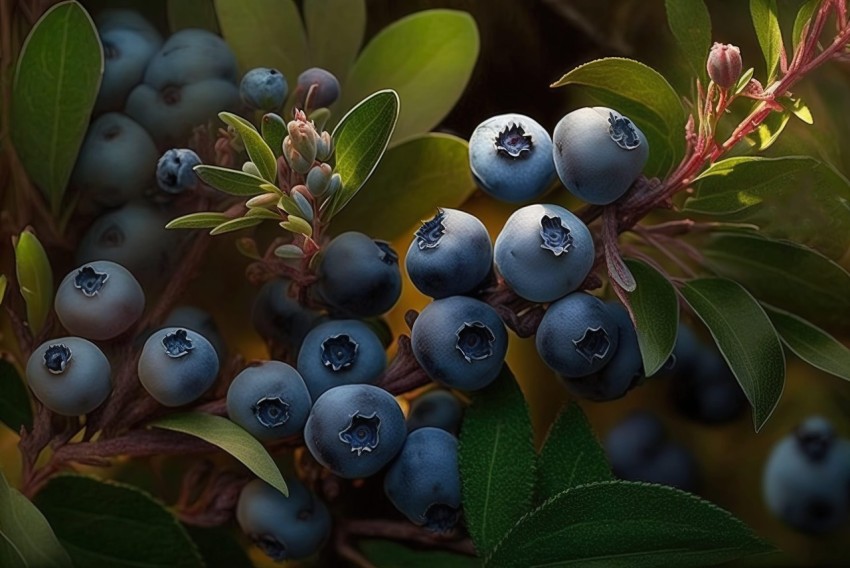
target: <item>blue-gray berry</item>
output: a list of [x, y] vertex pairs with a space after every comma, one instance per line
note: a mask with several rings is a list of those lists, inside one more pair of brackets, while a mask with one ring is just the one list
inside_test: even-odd
[[284, 75], [278, 69], [259, 67], [250, 70], [243, 76], [240, 85], [240, 95], [243, 102], [252, 109], [269, 112], [276, 111], [282, 107], [288, 94], [288, 84]]
[[162, 405], [172, 407], [181, 406], [197, 400], [212, 386], [218, 374], [219, 368], [219, 361], [215, 350], [206, 338], [193, 330], [176, 327], [167, 327], [159, 330], [151, 335], [145, 343], [138, 364], [138, 374], [140, 382], [150, 395]]
[[162, 155], [157, 163], [156, 175], [158, 186], [164, 191], [171, 194], [178, 194], [196, 186], [198, 179], [193, 167], [202, 164], [201, 160], [195, 152], [186, 148], [173, 148], [168, 150]]

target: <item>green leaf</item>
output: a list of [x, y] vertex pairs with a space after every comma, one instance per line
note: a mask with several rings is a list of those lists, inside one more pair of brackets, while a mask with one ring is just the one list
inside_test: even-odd
[[292, 244], [285, 244], [277, 247], [274, 251], [275, 256], [286, 259], [298, 259], [304, 257], [304, 253], [302, 249], [296, 245]]
[[5, 274], [0, 274], [0, 306], [5, 298], [5, 294], [7, 289], [8, 284], [8, 280]]
[[327, 219], [331, 218], [337, 213], [352, 199], [373, 173], [386, 149], [395, 127], [399, 110], [399, 98], [397, 93], [391, 90], [384, 90], [369, 96], [345, 115], [333, 133], [336, 160], [335, 172], [340, 174], [343, 186], [334, 195], [330, 204]]
[[637, 289], [628, 296], [635, 320], [637, 335], [646, 376], [652, 376], [665, 364], [673, 350], [677, 336], [679, 316], [679, 303], [675, 290], [667, 278], [649, 265], [637, 260], [627, 260], [626, 263], [637, 282]]
[[29, 500], [16, 490], [10, 487], [0, 471], [0, 567], [9, 568], [71, 568], [71, 560], [56, 537], [48, 522], [41, 513]]
[[62, 475], [52, 479], [36, 497], [35, 503], [52, 525], [59, 539], [69, 552], [75, 566], [105, 568], [135, 566], [150, 568], [200, 568], [203, 563], [189, 536], [174, 516], [161, 504], [148, 494], [129, 485], [101, 481], [90, 477], [74, 475]]
[[770, 320], [758, 302], [739, 284], [730, 280], [711, 278], [690, 280], [681, 289], [681, 293], [699, 318], [705, 323], [752, 406], [755, 430], [759, 431], [774, 410], [783, 391], [785, 378], [785, 358], [779, 338]]
[[167, 0], [167, 15], [170, 31], [175, 32], [183, 29], [192, 28], [197, 28], [204, 29], [216, 34], [220, 33], [216, 12], [213, 0]]
[[80, 147], [84, 138], [100, 84], [103, 67], [102, 47], [92, 20], [80, 4], [73, 1], [65, 1], [52, 6], [36, 24], [25, 41], [17, 64], [12, 95], [11, 118], [11, 134], [13, 143], [24, 167], [33, 181], [47, 195], [53, 215], [59, 215], [64, 194]]
[[601, 481], [611, 481], [613, 477], [605, 454], [580, 407], [572, 402], [562, 410], [549, 430], [538, 460], [536, 494], [539, 502], [545, 501], [563, 491], [583, 484]]
[[411, 139], [389, 149], [372, 176], [344, 210], [335, 217], [331, 229], [336, 234], [351, 230], [361, 231], [375, 238], [393, 240], [411, 229], [420, 220], [430, 218], [438, 207], [453, 208], [459, 207], [476, 190], [469, 166], [468, 145], [466, 141], [451, 135], [435, 133], [429, 133], [419, 137]]
[[224, 214], [216, 212], [200, 212], [182, 216], [174, 219], [166, 225], [166, 229], [187, 229], [214, 228], [231, 219]]
[[[342, 81], [346, 79], [361, 47], [366, 29], [366, 0], [304, 0], [303, 11], [312, 61], [312, 65], [320, 67], [329, 71]], [[343, 92], [348, 87], [343, 84]]]
[[463, 93], [470, 78], [478, 56], [480, 45], [478, 30], [474, 20], [468, 13], [452, 10], [428, 10], [415, 13], [386, 27], [371, 40], [358, 58], [344, 87], [340, 107], [345, 109], [379, 89], [394, 89], [403, 103], [394, 138], [395, 142], [427, 132], [440, 123], [449, 113]]
[[792, 98], [791, 100], [783, 99], [784, 106], [800, 120], [809, 125], [814, 124], [814, 119], [810, 109], [800, 98]]
[[616, 568], [712, 566], [733, 560], [770, 552], [774, 549], [756, 537], [747, 526], [727, 512], [695, 496], [670, 487], [623, 481], [610, 481], [575, 487], [559, 494], [520, 520], [485, 560], [485, 566], [562, 567], [570, 566]]
[[768, 116], [756, 130], [754, 133], [747, 138], [753, 145], [755, 151], [764, 151], [773, 145], [777, 140], [786, 127], [791, 117], [792, 113], [788, 111], [776, 112]]
[[818, 7], [822, 4], [822, 0], [809, 0], [800, 7], [794, 22], [792, 36], [792, 42], [793, 48], [795, 51], [802, 38], [803, 28], [810, 23]]
[[208, 528], [186, 525], [185, 528], [199, 551], [205, 568], [232, 568], [253, 566], [246, 552], [235, 536], [233, 531], [222, 527]]
[[[241, 117], [228, 112], [220, 112], [219, 116], [221, 120], [236, 130], [241, 138], [250, 159], [255, 165], [264, 179], [269, 182], [274, 183], [277, 177], [277, 161], [272, 150], [254, 126]], [[196, 166], [196, 171], [203, 166]]]
[[265, 193], [261, 186], [267, 182], [263, 179], [241, 171], [216, 166], [202, 165], [197, 165], [194, 169], [200, 179], [209, 185], [221, 191], [232, 195], [241, 196], [252, 196]]
[[363, 540], [358, 542], [358, 546], [363, 553], [376, 568], [397, 568], [401, 567], [410, 568], [472, 568], [481, 566], [481, 559], [437, 550], [415, 550], [392, 541], [384, 540]]
[[536, 457], [532, 439], [533, 433], [527, 405], [513, 375], [505, 364], [499, 377], [487, 388], [472, 394], [472, 405], [466, 410], [459, 439], [459, 462], [463, 491], [463, 505], [467, 528], [479, 553], [485, 554], [493, 549], [501, 537], [524, 514], [529, 510], [532, 504]]
[[705, 81], [707, 75], [706, 64], [712, 37], [711, 19], [704, 0], [666, 0], [665, 4], [669, 26], [694, 74]]
[[750, 0], [750, 10], [756, 34], [766, 62], [766, 70], [769, 81], [774, 77], [780, 61], [780, 53], [783, 48], [781, 32], [777, 15], [777, 5], [776, 0]]
[[24, 230], [19, 236], [15, 245], [16, 272], [19, 287], [26, 304], [27, 314], [27, 321], [34, 335], [38, 335], [46, 321], [51, 309], [54, 291], [53, 286], [53, 273], [45, 250], [35, 235], [28, 230]]
[[245, 213], [245, 217], [252, 217], [259, 218], [265, 220], [271, 220], [280, 221], [281, 217], [279, 214], [262, 207], [252, 207]]
[[650, 155], [645, 174], [650, 175], [662, 175], [684, 155], [683, 135], [686, 117], [680, 98], [663, 76], [653, 69], [637, 61], [623, 58], [605, 58], [587, 63], [572, 70], [551, 86], [556, 87], [574, 84], [584, 86], [593, 98], [629, 117], [645, 134], [649, 143]]
[[788, 312], [767, 306], [767, 312], [782, 340], [789, 349], [800, 358], [816, 368], [846, 380], [850, 380], [850, 350], [826, 332], [806, 320]]
[[261, 120], [261, 133], [264, 140], [272, 150], [275, 157], [280, 157], [282, 154], [282, 145], [285, 138], [288, 134], [286, 124], [282, 117], [274, 113], [266, 113]]
[[850, 274], [839, 265], [813, 250], [792, 242], [772, 240], [751, 234], [735, 233], [720, 233], [713, 236], [707, 245], [701, 249], [705, 257], [707, 266], [719, 275], [738, 281], [760, 300], [804, 317], [822, 325], [843, 325], [846, 330], [850, 319]]
[[281, 222], [280, 226], [285, 229], [294, 233], [302, 234], [308, 237], [312, 236], [312, 226], [303, 218], [293, 215], [289, 215], [286, 221]]
[[222, 223], [213, 228], [208, 234], [215, 236], [256, 226], [262, 223], [264, 217], [256, 216], [252, 216], [250, 217], [243, 217], [229, 220]]
[[776, 158], [769, 158], [757, 156], [743, 156], [730, 158], [716, 162], [694, 180], [693, 185], [696, 190], [695, 196], [690, 198], [685, 202], [684, 211], [689, 212], [712, 214], [727, 214], [736, 213], [762, 203], [765, 197], [788, 188], [797, 188], [798, 179], [809, 174], [820, 163], [813, 158], [806, 156], [788, 156]]
[[280, 471], [262, 444], [246, 431], [226, 418], [202, 413], [181, 413], [169, 415], [152, 422], [149, 426], [185, 433], [196, 437], [217, 446], [234, 457], [242, 463], [258, 477], [288, 496], [288, 490]]
[[300, 73], [308, 67], [310, 59], [306, 35], [294, 0], [253, 0], [249, 3], [242, 0], [214, 0], [222, 35], [236, 55], [240, 68], [244, 71], [257, 67], [269, 67], [278, 69], [292, 85]]
[[5, 359], [0, 359], [0, 420], [13, 431], [18, 434], [23, 426], [31, 431], [33, 421], [31, 405], [27, 389], [15, 366]]

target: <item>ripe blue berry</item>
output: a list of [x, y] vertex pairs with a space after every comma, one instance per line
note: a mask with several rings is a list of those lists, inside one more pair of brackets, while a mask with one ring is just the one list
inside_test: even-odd
[[240, 95], [243, 102], [252, 109], [269, 112], [276, 111], [282, 107], [288, 94], [288, 84], [284, 75], [278, 69], [259, 67], [250, 70], [243, 76], [240, 85]]
[[306, 335], [315, 324], [320, 315], [302, 305], [291, 293], [291, 283], [288, 279], [278, 278], [267, 282], [262, 286], [254, 300], [251, 316], [253, 326], [263, 339], [283, 346], [293, 353], [297, 353]]
[[129, 329], [139, 318], [144, 310], [145, 304], [144, 292], [138, 282], [126, 268], [113, 262], [101, 260], [85, 264], [70, 272], [59, 285], [54, 302], [55, 311], [64, 328], [71, 333], [93, 340], [104, 340], [114, 338]]
[[187, 305], [182, 305], [174, 308], [168, 315], [163, 323], [163, 327], [180, 327], [195, 330], [209, 341], [213, 346], [218, 356], [220, 364], [223, 362], [227, 354], [227, 346], [212, 315], [205, 311], [196, 307]]
[[385, 493], [395, 507], [413, 523], [434, 532], [443, 533], [451, 531], [457, 523], [461, 513], [461, 483], [458, 462], [458, 441], [453, 435], [439, 428], [425, 427], [410, 433], [399, 455], [388, 468], [384, 482]]
[[300, 74], [297, 81], [296, 94], [296, 105], [300, 108], [304, 109], [307, 102], [306, 100], [311, 86], [315, 85], [314, 93], [310, 102], [310, 109], [328, 107], [334, 103], [338, 98], [340, 93], [340, 84], [336, 77], [331, 73], [324, 69], [315, 67], [306, 70]]
[[487, 303], [460, 295], [433, 301], [417, 317], [411, 332], [411, 344], [414, 355], [419, 364], [431, 379], [451, 388], [472, 391], [486, 387], [497, 377], [503, 365], [508, 343], [508, 336], [504, 325], [496, 312]]
[[318, 268], [319, 278], [317, 289], [320, 297], [332, 308], [341, 315], [350, 315], [358, 317], [369, 317], [379, 315], [390, 309], [397, 301], [401, 292], [401, 278], [398, 262], [398, 256], [387, 242], [374, 240], [359, 232], [345, 232], [333, 239], [324, 250]]
[[259, 439], [266, 440], [288, 437], [300, 433], [305, 425], [311, 406], [312, 400], [302, 377], [293, 367], [278, 361], [261, 361], [249, 365], [235, 377], [227, 392], [227, 408], [230, 419]]
[[617, 322], [601, 300], [585, 292], [575, 292], [558, 301], [551, 304], [544, 315], [536, 334], [536, 344], [538, 352], [545, 363], [561, 376], [569, 378], [586, 376], [601, 370], [614, 356], [618, 348], [619, 340], [619, 330]]
[[765, 466], [763, 477], [763, 491], [765, 500], [772, 513], [798, 531], [814, 534], [821, 534], [836, 530], [847, 523], [850, 512], [850, 441], [837, 437], [832, 425], [822, 417], [814, 416], [804, 421], [793, 434], [780, 441], [773, 449]]
[[534, 302], [551, 302], [577, 290], [587, 277], [593, 265], [595, 252], [592, 236], [585, 224], [573, 214], [559, 206], [547, 204], [537, 204], [524, 207], [512, 214], [496, 239], [494, 257], [496, 267], [509, 287], [520, 296]]
[[158, 186], [167, 193], [178, 194], [196, 186], [198, 178], [193, 168], [202, 163], [199, 157], [194, 151], [184, 148], [173, 148], [168, 150], [162, 155], [157, 163], [156, 176]]
[[319, 550], [330, 534], [331, 528], [331, 517], [325, 504], [296, 479], [287, 479], [288, 498], [260, 479], [249, 482], [241, 491], [236, 510], [236, 518], [243, 532], [271, 559], [279, 562], [285, 560], [306, 558]]
[[94, 410], [104, 402], [111, 392], [110, 365], [106, 357], [96, 345], [80, 337], [65, 337], [47, 341], [35, 349], [29, 359], [26, 370], [27, 381], [35, 396], [46, 407], [55, 413], [67, 416], [84, 415]]
[[690, 452], [685, 448], [668, 439], [664, 428], [657, 417], [647, 412], [635, 412], [615, 426], [609, 433], [605, 441], [605, 448], [615, 476], [621, 479], [666, 485], [693, 492], [697, 485], [697, 473], [696, 464]]
[[643, 133], [630, 119], [609, 108], [603, 107], [586, 107], [571, 112], [562, 118], [555, 128], [553, 136], [554, 148], [554, 163], [561, 181], [572, 194], [589, 203], [601, 205], [608, 204], [620, 198], [638, 177], [645, 166], [649, 153], [648, 143]]
[[677, 408], [684, 416], [706, 424], [721, 424], [735, 420], [744, 414], [748, 406], [748, 401], [727, 363], [715, 349], [705, 346], [700, 346], [700, 352], [695, 365], [689, 373], [676, 373], [671, 380], [671, 392]]
[[492, 245], [486, 227], [475, 217], [462, 211], [453, 209], [440, 209], [433, 218], [422, 223], [409, 247], [405, 261], [408, 274], [414, 285], [423, 293], [434, 298], [438, 298], [469, 293], [484, 281], [490, 273], [493, 258]]
[[440, 428], [454, 435], [459, 432], [463, 414], [463, 406], [459, 399], [449, 391], [441, 389], [435, 389], [419, 396], [413, 400], [407, 420], [408, 431], [412, 431], [424, 427], [433, 427]]
[[148, 24], [144, 29], [136, 29], [120, 26], [113, 26], [108, 29], [100, 29], [99, 33], [104, 53], [104, 71], [95, 106], [95, 112], [119, 111], [123, 108], [128, 94], [142, 80], [147, 64], [162, 45], [162, 36]]
[[493, 117], [483, 122], [474, 130], [469, 142], [470, 167], [477, 183], [486, 193], [499, 200], [510, 202], [523, 202], [538, 198], [543, 194], [555, 178], [555, 170], [552, 158], [552, 141], [547, 131], [533, 119], [521, 114], [505, 114]]
[[383, 345], [373, 330], [363, 322], [356, 320], [331, 320], [317, 326], [307, 334], [299, 352], [297, 366], [314, 400], [330, 388], [346, 384], [360, 384], [373, 383], [381, 374], [386, 366], [386, 356]]
[[159, 330], [151, 335], [145, 343], [138, 364], [138, 374], [140, 381], [149, 394], [162, 405], [171, 407], [185, 405], [197, 399], [212, 386], [218, 374], [219, 368], [218, 357], [214, 348], [203, 336], [192, 330], [176, 327], [167, 327]]
[[407, 432], [401, 408], [391, 394], [377, 386], [359, 384], [339, 386], [328, 390], [315, 401], [304, 430], [305, 443], [313, 457], [337, 476], [348, 479], [368, 477], [378, 472], [398, 454], [404, 442]]

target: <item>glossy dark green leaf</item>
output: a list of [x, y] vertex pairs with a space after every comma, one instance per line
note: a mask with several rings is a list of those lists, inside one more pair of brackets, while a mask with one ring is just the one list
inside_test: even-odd
[[740, 282], [757, 298], [769, 304], [802, 316], [821, 325], [834, 326], [847, 326], [850, 321], [850, 274], [837, 264], [819, 253], [796, 243], [767, 239], [754, 234], [734, 233], [721, 233], [713, 236], [702, 250], [708, 266], [718, 274]]
[[217, 34], [220, 33], [215, 7], [213, 0], [167, 0], [167, 15], [170, 31], [175, 32], [183, 29], [192, 28], [197, 28], [204, 29]]
[[438, 207], [457, 208], [476, 190], [469, 166], [468, 145], [466, 141], [448, 134], [430, 133], [409, 140], [389, 149], [371, 178], [344, 209], [334, 219], [331, 229], [336, 234], [350, 230], [361, 231], [375, 238], [392, 240], [411, 230], [421, 220], [431, 218]]
[[[304, 0], [303, 10], [312, 64], [327, 70], [334, 74], [341, 82], [345, 80], [356, 58], [362, 44], [366, 27], [366, 0]], [[347, 88], [343, 84], [343, 92]]]
[[35, 235], [29, 230], [25, 230], [18, 236], [14, 247], [17, 278], [20, 291], [25, 301], [27, 313], [27, 321], [34, 335], [38, 334], [43, 327], [51, 310], [54, 294], [52, 269], [45, 250]]
[[16, 433], [20, 433], [21, 427], [26, 427], [29, 431], [32, 427], [32, 409], [27, 389], [22, 379], [14, 365], [5, 359], [0, 359], [0, 421]]
[[466, 410], [459, 439], [459, 461], [463, 490], [463, 508], [467, 528], [479, 553], [485, 554], [492, 550], [505, 532], [531, 508], [535, 478], [535, 466], [536, 456], [532, 440], [533, 433], [527, 405], [512, 373], [506, 365], [499, 377], [489, 387], [472, 394], [472, 405]]
[[810, 24], [813, 17], [818, 8], [822, 4], [822, 0], [807, 0], [800, 8], [794, 21], [792, 36], [792, 43], [794, 50], [799, 45], [804, 27], [808, 24]]
[[796, 355], [814, 367], [843, 379], [850, 381], [850, 350], [844, 345], [826, 332], [806, 320], [788, 312], [767, 306], [767, 312], [771, 319], [784, 344]]
[[234, 568], [249, 567], [253, 565], [243, 547], [237, 539], [234, 532], [239, 528], [229, 529], [222, 527], [208, 528], [185, 525], [185, 527], [198, 550], [203, 560], [205, 568]]
[[0, 565], [4, 568], [68, 568], [72, 566], [70, 558], [60, 543], [44, 515], [25, 497], [15, 489], [10, 487], [0, 471]]
[[481, 559], [438, 550], [414, 550], [396, 542], [385, 540], [362, 540], [357, 544], [363, 553], [376, 568], [472, 568], [481, 566]]
[[679, 318], [679, 303], [675, 290], [669, 280], [655, 269], [643, 262], [635, 260], [625, 261], [637, 283], [636, 290], [629, 295], [630, 305], [635, 318], [637, 335], [646, 376], [653, 376], [667, 361], [675, 345]]
[[275, 157], [280, 157], [282, 154], [282, 145], [284, 140], [288, 133], [286, 123], [282, 117], [274, 113], [266, 113], [261, 120], [261, 132], [263, 138], [272, 151]]
[[756, 34], [766, 62], [766, 69], [768, 78], [774, 77], [778, 67], [780, 58], [780, 52], [782, 48], [782, 37], [777, 14], [777, 0], [750, 0], [750, 10]]
[[299, 73], [309, 66], [310, 57], [306, 36], [296, 4], [293, 0], [252, 0], [248, 2], [241, 0], [215, 0], [215, 6], [222, 35], [236, 55], [240, 68], [244, 72], [256, 67], [269, 67], [279, 69], [287, 79], [293, 86]]
[[263, 445], [246, 431], [226, 418], [208, 414], [194, 412], [188, 413], [172, 414], [152, 422], [148, 426], [189, 434], [217, 446], [241, 462], [256, 475], [286, 495], [288, 495], [288, 489], [279, 469]]
[[363, 98], [380, 89], [394, 89], [403, 103], [393, 141], [400, 141], [429, 131], [445, 118], [463, 93], [470, 78], [478, 56], [480, 39], [475, 21], [467, 12], [440, 9], [416, 12], [384, 28], [369, 42], [355, 63], [344, 86], [339, 107], [346, 110]]
[[712, 29], [710, 16], [704, 0], [666, 0], [665, 4], [669, 26], [681, 49], [686, 60], [690, 66], [693, 73], [704, 81], [707, 75], [706, 68], [707, 57], [711, 45]]
[[17, 153], [28, 174], [47, 197], [54, 215], [59, 215], [64, 193], [85, 134], [99, 88], [103, 69], [103, 52], [94, 25], [88, 14], [77, 1], [65, 1], [52, 6], [39, 20], [27, 38], [18, 61], [12, 94], [11, 119], [11, 136]]
[[547, 567], [588, 566], [603, 568], [649, 568], [693, 566], [712, 566], [734, 560], [772, 552], [773, 548], [762, 541], [745, 525], [729, 513], [693, 495], [665, 486], [623, 481], [609, 481], [576, 487], [559, 494], [520, 520], [485, 560], [485, 567], [521, 566], [525, 568]]
[[571, 403], [561, 411], [549, 430], [538, 460], [536, 496], [538, 502], [543, 502], [570, 488], [589, 483], [612, 480], [613, 476], [605, 454], [580, 407], [576, 403]]
[[216, 212], [200, 212], [182, 216], [174, 219], [166, 225], [166, 229], [187, 229], [214, 228], [231, 219], [222, 213]]
[[758, 302], [739, 284], [730, 280], [715, 278], [703, 278], [689, 281], [681, 287], [681, 293], [696, 314], [706, 325], [752, 406], [755, 430], [759, 431], [775, 409], [784, 388], [785, 374], [785, 360], [780, 340], [770, 320]]
[[241, 171], [217, 166], [201, 165], [194, 167], [194, 169], [200, 179], [209, 185], [228, 194], [247, 197], [265, 193], [261, 186], [267, 183], [264, 179], [255, 176]]
[[[224, 122], [236, 130], [242, 140], [249, 157], [265, 180], [271, 183], [275, 183], [277, 176], [277, 161], [272, 150], [254, 126], [238, 116], [227, 112], [223, 112], [218, 115]], [[203, 167], [197, 165], [196, 170]]]
[[343, 209], [346, 205], [357, 193], [373, 173], [385, 151], [396, 125], [399, 111], [399, 98], [396, 92], [391, 90], [384, 90], [371, 95], [351, 110], [340, 122], [333, 132], [333, 137], [335, 148], [335, 172], [340, 174], [342, 181], [342, 188], [335, 193], [329, 206], [326, 218], [330, 218]]
[[197, 550], [183, 527], [165, 507], [148, 494], [129, 485], [100, 481], [94, 478], [74, 475], [62, 475], [52, 479], [36, 497], [35, 503], [49, 521], [60, 541], [67, 549], [75, 566], [106, 568], [123, 568], [129, 566], [143, 566], [147, 568], [201, 568], [203, 564]]

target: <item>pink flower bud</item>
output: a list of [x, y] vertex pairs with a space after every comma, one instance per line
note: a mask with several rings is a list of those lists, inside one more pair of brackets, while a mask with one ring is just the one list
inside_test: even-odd
[[712, 81], [722, 88], [727, 89], [735, 85], [742, 73], [742, 61], [739, 48], [730, 44], [723, 44], [715, 42], [712, 47], [709, 54], [707, 64], [707, 72]]

